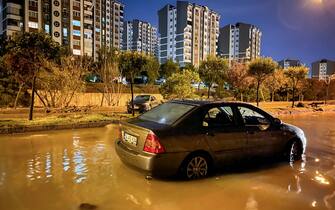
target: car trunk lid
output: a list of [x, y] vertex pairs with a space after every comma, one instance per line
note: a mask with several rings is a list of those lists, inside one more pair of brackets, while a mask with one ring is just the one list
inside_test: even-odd
[[134, 119], [127, 122], [120, 122], [120, 128], [121, 136], [123, 144], [127, 146], [130, 149], [139, 153], [143, 152], [143, 150], [148, 134], [154, 134], [155, 131], [162, 129], [167, 126], [163, 125], [160, 125], [160, 124], [148, 121], [145, 121], [137, 119]]

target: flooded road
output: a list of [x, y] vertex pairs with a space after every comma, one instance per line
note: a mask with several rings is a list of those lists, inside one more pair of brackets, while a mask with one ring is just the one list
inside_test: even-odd
[[56, 210], [78, 209], [80, 203], [88, 203], [96, 205], [98, 209], [114, 210], [125, 209], [182, 210], [195, 209], [208, 210], [225, 209], [229, 210], [240, 209], [246, 210], [275, 209], [335, 209], [335, 115], [317, 115], [305, 117], [288, 118], [283, 120], [303, 128], [309, 141], [308, 144], [306, 161], [292, 167], [283, 163], [252, 169], [234, 172], [224, 172], [203, 180], [185, 182], [173, 180], [146, 180], [142, 174], [127, 167], [121, 163], [114, 151], [113, 141], [116, 134], [112, 125], [103, 128], [46, 132], [4, 136], [0, 136], [0, 210]]

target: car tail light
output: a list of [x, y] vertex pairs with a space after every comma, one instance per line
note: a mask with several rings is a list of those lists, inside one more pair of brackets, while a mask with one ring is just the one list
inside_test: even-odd
[[160, 142], [158, 137], [153, 133], [149, 133], [145, 141], [143, 151], [156, 154], [164, 153], [165, 151], [164, 147], [163, 146]]

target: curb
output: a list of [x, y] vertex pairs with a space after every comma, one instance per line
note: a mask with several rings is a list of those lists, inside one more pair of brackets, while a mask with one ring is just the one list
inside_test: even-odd
[[30, 132], [43, 131], [58, 130], [75, 129], [88, 128], [92, 128], [103, 127], [109, 124], [115, 124], [119, 122], [119, 120], [109, 120], [105, 121], [93, 122], [74, 124], [60, 125], [47, 125], [27, 126], [19, 126], [3, 128], [0, 128], [0, 135], [3, 134], [10, 134], [23, 133]]

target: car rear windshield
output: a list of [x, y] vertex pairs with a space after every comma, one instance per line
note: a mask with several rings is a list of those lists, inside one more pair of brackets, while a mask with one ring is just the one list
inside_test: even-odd
[[150, 97], [150, 95], [139, 95], [135, 97], [135, 100], [143, 100], [148, 101]]
[[140, 119], [156, 122], [156, 123], [170, 125], [177, 121], [177, 120], [193, 108], [194, 108], [194, 106], [190, 105], [174, 103], [165, 103], [139, 116]]

